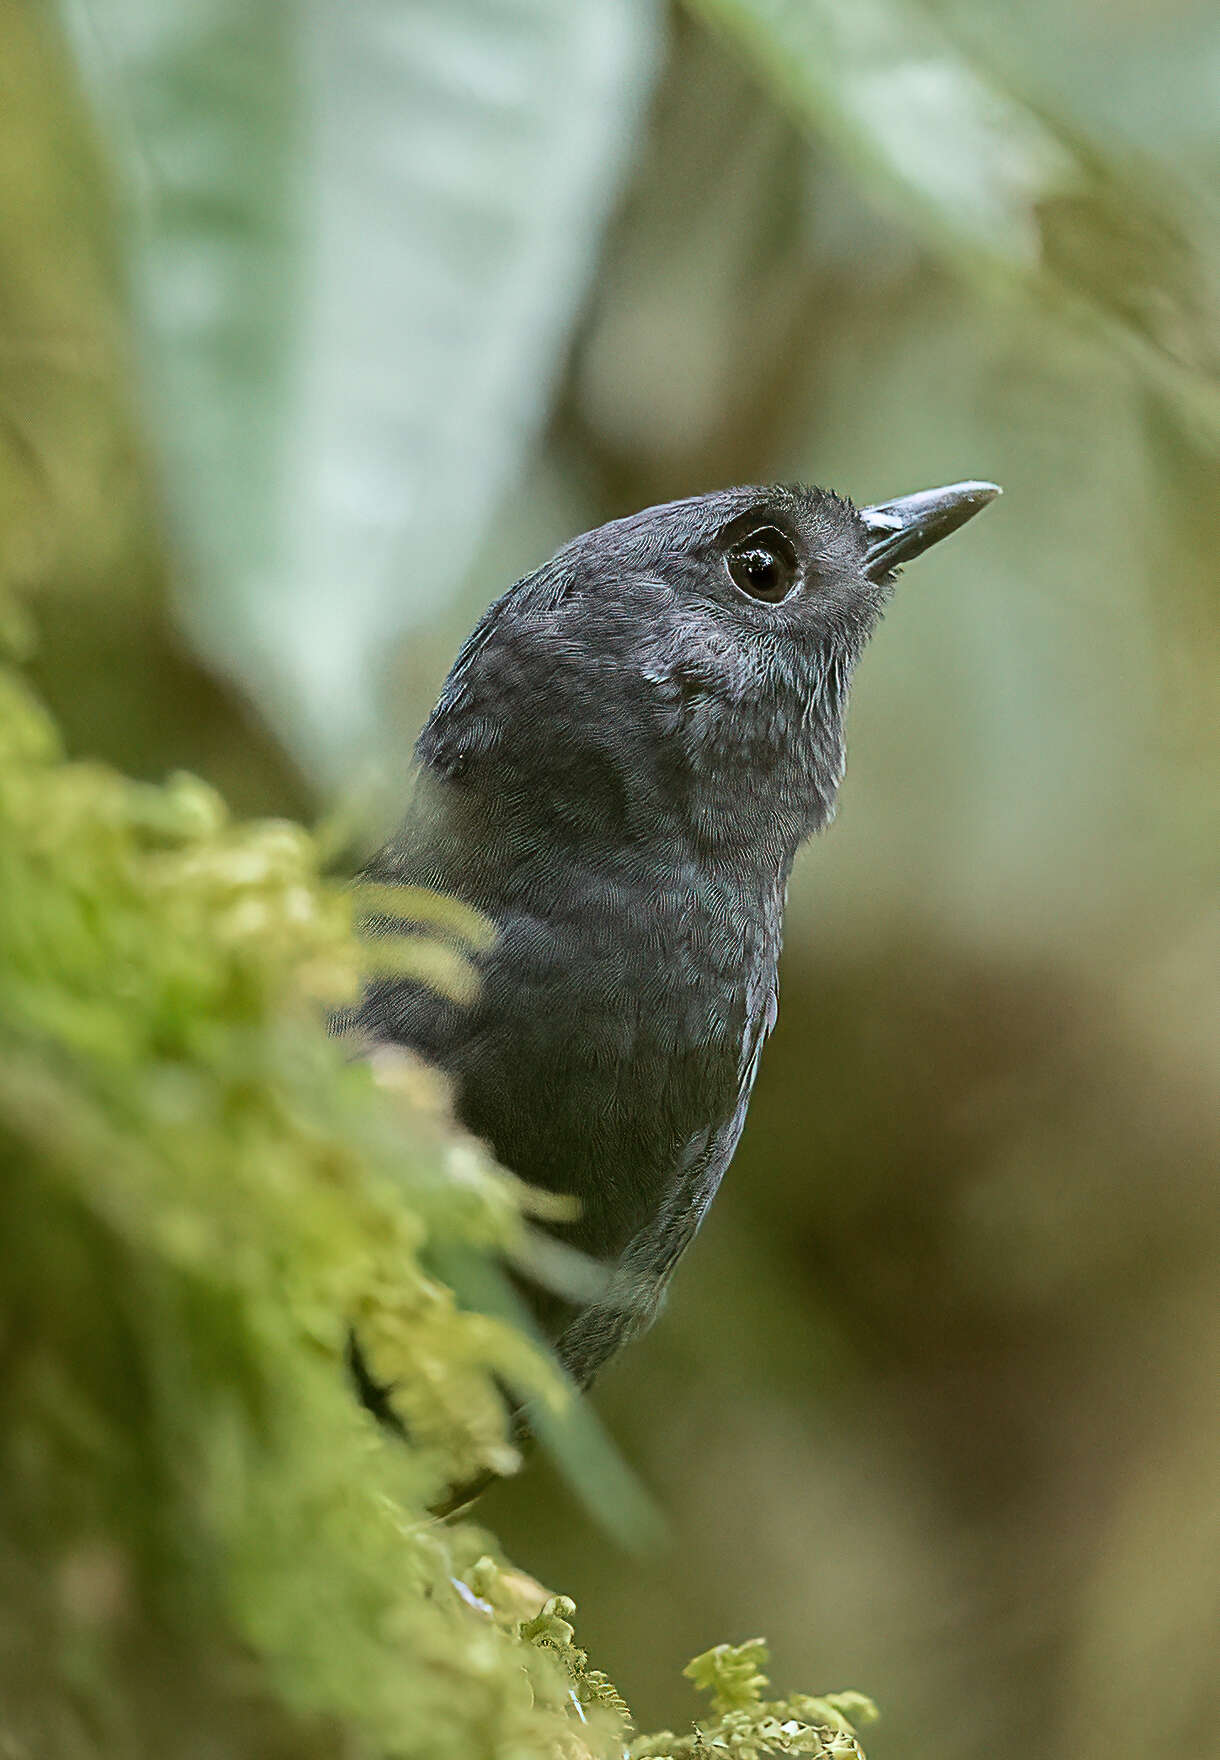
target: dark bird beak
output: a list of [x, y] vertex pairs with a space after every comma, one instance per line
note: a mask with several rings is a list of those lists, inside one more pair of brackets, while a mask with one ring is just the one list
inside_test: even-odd
[[873, 580], [881, 580], [887, 573], [912, 559], [959, 528], [1002, 492], [998, 485], [982, 481], [967, 481], [910, 495], [861, 509], [859, 516], [872, 538], [865, 557], [865, 571]]

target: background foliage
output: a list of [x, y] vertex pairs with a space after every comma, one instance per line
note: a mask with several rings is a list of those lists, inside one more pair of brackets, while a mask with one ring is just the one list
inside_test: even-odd
[[861, 1680], [886, 1707], [871, 1753], [1110, 1756], [1139, 1729], [1199, 1756], [1219, 1751], [1214, 1639], [1220, 1599], [1214, 1463], [1220, 1438], [1220, 1023], [1217, 1019], [1218, 429], [1216, 14], [1196, 0], [1140, 10], [1081, 0], [973, 7], [957, 0], [711, 0], [670, 11], [644, 0], [232, 5], [225, 0], [75, 0], [63, 10], [79, 90], [41, 7], [0, 5], [0, 565], [11, 584], [36, 588], [34, 674], [76, 753], [154, 780], [185, 764], [245, 811], [309, 814], [337, 799], [391, 815], [414, 731], [476, 610], [573, 531], [645, 502], [733, 480], [801, 476], [871, 498], [972, 474], [1002, 481], [1006, 500], [906, 580], [858, 679], [840, 820], [795, 875], [780, 1018], [740, 1156], [660, 1326], [606, 1379], [601, 1411], [669, 1517], [670, 1550], [630, 1561], [537, 1467], [479, 1511], [532, 1570], [579, 1601], [582, 1637], [646, 1723], [676, 1723], [675, 1671], [718, 1638], [768, 1631], [780, 1679]]

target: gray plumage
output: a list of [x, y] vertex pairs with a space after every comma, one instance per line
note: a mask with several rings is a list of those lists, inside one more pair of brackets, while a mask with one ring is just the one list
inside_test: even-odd
[[525, 1181], [579, 1198], [579, 1218], [560, 1232], [611, 1271], [607, 1292], [583, 1310], [536, 1291], [535, 1308], [573, 1377], [585, 1386], [615, 1349], [651, 1323], [677, 1260], [696, 1232], [738, 1143], [764, 1043], [775, 1021], [782, 911], [797, 847], [831, 819], [844, 762], [844, 716], [851, 673], [894, 585], [894, 568], [975, 511], [997, 491], [974, 483], [861, 511], [831, 492], [798, 487], [740, 488], [653, 508], [578, 537], [491, 606], [463, 648], [418, 743], [419, 778], [405, 824], [366, 871], [373, 880], [438, 888], [482, 910], [498, 927], [475, 1004], [462, 1007], [407, 979], [373, 981], [349, 1023], [369, 1037], [408, 1045], [450, 1072], [462, 1121]]

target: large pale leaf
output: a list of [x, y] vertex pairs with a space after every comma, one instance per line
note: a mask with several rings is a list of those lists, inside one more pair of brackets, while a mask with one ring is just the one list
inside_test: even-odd
[[1166, 171], [1152, 185], [1087, 148], [1067, 123], [1058, 122], [1015, 97], [916, 0], [690, 0], [693, 9], [735, 35], [798, 119], [835, 141], [885, 202], [898, 207], [922, 233], [978, 267], [1019, 276], [1106, 319], [1153, 372], [1214, 429], [1220, 431], [1220, 271], [1204, 230], [1173, 209], [1187, 199]]
[[378, 663], [390, 643], [453, 588], [537, 431], [591, 268], [655, 62], [656, 0], [296, 0], [256, 6], [228, 0], [74, 0], [74, 36], [135, 172], [134, 286], [146, 323], [148, 377], [166, 451], [170, 497], [194, 563], [185, 602], [190, 625], [209, 653], [247, 682], [299, 752], [317, 771], [335, 776], [376, 739]]

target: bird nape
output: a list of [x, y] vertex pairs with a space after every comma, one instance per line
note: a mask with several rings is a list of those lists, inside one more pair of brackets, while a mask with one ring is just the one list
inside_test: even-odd
[[[417, 782], [405, 822], [366, 870], [366, 880], [438, 889], [476, 908], [496, 925], [475, 1002], [463, 1006], [401, 975], [374, 978], [342, 1025], [368, 1040], [408, 1046], [449, 1073], [460, 1120], [524, 1181], [576, 1197], [579, 1213], [558, 1232], [605, 1268], [604, 1288], [582, 1304], [533, 1287], [527, 1297], [564, 1366], [581, 1387], [656, 1315], [675, 1265], [696, 1232], [736, 1149], [765, 1040], [775, 1021], [782, 915], [789, 872], [799, 844], [830, 821], [844, 766], [844, 718], [851, 675], [894, 587], [896, 569], [967, 521], [1000, 492], [992, 483], [966, 482], [859, 509], [832, 491], [793, 486], [735, 488], [647, 509], [577, 537], [490, 607], [462, 649], [417, 744]], [[385, 1399], [361, 1368], [363, 1397], [376, 1409]], [[385, 916], [371, 932], [391, 935], [399, 925]]]

